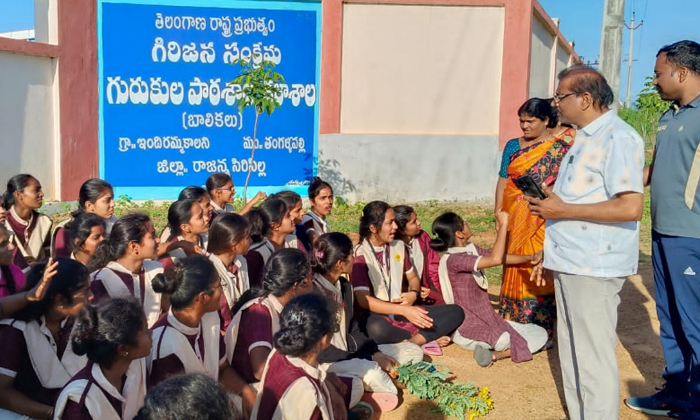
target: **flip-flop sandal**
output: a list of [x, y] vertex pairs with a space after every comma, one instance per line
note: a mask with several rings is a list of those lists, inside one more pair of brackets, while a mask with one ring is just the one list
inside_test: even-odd
[[484, 367], [489, 367], [493, 362], [493, 356], [490, 350], [481, 346], [477, 346], [473, 353], [473, 356], [479, 366]]
[[398, 395], [386, 392], [376, 392], [372, 393], [368, 392], [365, 392], [362, 397], [362, 401], [368, 403], [373, 407], [374, 411], [381, 412], [388, 412], [394, 410], [398, 406], [399, 400]]
[[348, 411], [348, 420], [370, 420], [374, 414], [374, 410], [371, 405], [365, 402], [360, 401], [360, 402]]
[[422, 350], [423, 350], [424, 354], [437, 356], [441, 356], [443, 353], [441, 348], [437, 341], [431, 341], [421, 346]]

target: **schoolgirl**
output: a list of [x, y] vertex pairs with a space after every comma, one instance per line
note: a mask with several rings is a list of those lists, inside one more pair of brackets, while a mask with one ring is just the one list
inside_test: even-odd
[[[236, 191], [231, 176], [225, 173], [216, 173], [209, 176], [206, 182], [206, 187], [211, 197], [211, 202], [216, 214], [236, 212], [232, 204]], [[247, 202], [241, 210], [236, 213], [243, 215], [249, 211], [259, 202], [267, 197], [266, 193], [262, 192], [258, 192], [251, 200]]]
[[[75, 354], [68, 343], [74, 320], [82, 308], [91, 298], [89, 275], [86, 266], [74, 260], [58, 258], [52, 268], [56, 271], [43, 297], [39, 300], [30, 302], [12, 317], [0, 320], [0, 341], [3, 345], [3, 350], [0, 354], [0, 419], [52, 419], [54, 402], [61, 389], [86, 363], [86, 358]], [[47, 264], [39, 263], [28, 272], [26, 290], [33, 289], [43, 278]]]
[[[441, 288], [445, 301], [459, 305], [465, 313], [465, 318], [453, 336], [454, 342], [461, 347], [474, 351], [474, 357], [479, 365], [485, 367], [489, 366], [496, 360], [511, 356], [514, 362], [531, 361], [533, 353], [543, 348], [548, 338], [547, 330], [534, 324], [523, 324], [504, 320], [494, 311], [489, 299], [487, 280], [482, 269], [502, 265], [506, 246], [508, 215], [505, 211], [497, 213], [499, 230], [492, 251], [487, 251], [470, 242], [471, 232], [467, 223], [457, 214], [448, 212], [435, 219], [432, 226], [432, 233], [437, 236], [429, 242], [431, 247], [438, 252], [444, 252], [439, 265]], [[537, 263], [542, 254], [528, 255], [515, 255], [507, 254], [506, 264], [523, 264], [529, 262]]]
[[[203, 212], [204, 218], [209, 221], [209, 227], [213, 221], [213, 218], [216, 214], [210, 198], [209, 194], [206, 189], [198, 186], [188, 186], [181, 191], [177, 201], [192, 200], [198, 202], [202, 208]], [[169, 225], [166, 225], [161, 233], [160, 240], [162, 244], [166, 244], [171, 236], [171, 230]], [[202, 236], [206, 237], [206, 232]]]
[[205, 256], [193, 255], [178, 261], [174, 266], [154, 278], [153, 285], [155, 291], [170, 296], [171, 310], [153, 326], [153, 347], [147, 361], [149, 387], [155, 386], [169, 377], [183, 373], [202, 373], [220, 382], [232, 392], [241, 395], [244, 387], [248, 386], [230, 366], [226, 356], [226, 350], [223, 336], [220, 330], [220, 320], [217, 312], [222, 292], [226, 284], [221, 281], [211, 262]]
[[289, 210], [293, 225], [295, 226], [295, 231], [286, 235], [285, 240], [285, 248], [296, 248], [306, 252], [306, 248], [301, 240], [298, 239], [296, 231], [298, 226], [300, 225], [303, 217], [303, 203], [300, 195], [290, 190], [286, 190], [273, 194], [270, 198], [280, 199], [285, 202]]
[[12, 241], [19, 251], [13, 261], [17, 265], [24, 269], [26, 265], [46, 258], [50, 256], [51, 233], [52, 219], [46, 215], [36, 212], [42, 205], [44, 196], [40, 182], [33, 176], [26, 174], [20, 174], [11, 178], [7, 184], [7, 189], [3, 195], [3, 207], [7, 208], [5, 226], [12, 235]]
[[93, 178], [84, 182], [81, 186], [79, 192], [78, 209], [72, 213], [70, 218], [60, 223], [54, 228], [51, 240], [51, 253], [52, 257], [70, 257], [72, 249], [71, 234], [69, 224], [80, 215], [86, 213], [95, 214], [104, 220], [105, 224], [104, 235], [109, 234], [113, 225], [117, 219], [114, 213], [115, 204], [113, 188], [108, 182], [101, 179]]
[[365, 391], [372, 394], [365, 394], [367, 400], [373, 402], [375, 407], [383, 411], [388, 411], [396, 407], [398, 403], [397, 390], [391, 378], [396, 376], [395, 365], [411, 362], [416, 363], [423, 360], [423, 351], [418, 345], [408, 342], [378, 345], [361, 330], [358, 321], [353, 314], [353, 287], [344, 276], [350, 273], [353, 261], [353, 243], [344, 233], [334, 232], [321, 235], [314, 244], [311, 258], [314, 275], [314, 286], [337, 306], [339, 329], [333, 333], [330, 346], [319, 354], [318, 359], [321, 363], [331, 363], [328, 371], [340, 374], [347, 374], [357, 376], [362, 380]]
[[423, 307], [414, 305], [420, 296], [420, 281], [410, 260], [405, 243], [393, 239], [397, 228], [393, 209], [386, 202], [374, 201], [365, 206], [360, 222], [360, 244], [357, 248], [351, 276], [360, 316], [364, 319], [365, 326], [368, 336], [380, 344], [398, 343], [407, 340], [419, 345], [430, 344], [423, 349], [432, 354], [441, 354], [440, 347], [449, 344], [452, 332], [462, 323], [464, 316], [462, 309], [455, 305], [434, 305]]
[[330, 227], [326, 219], [331, 213], [334, 199], [332, 186], [318, 177], [315, 177], [308, 188], [308, 195], [311, 207], [309, 211], [302, 217], [302, 232], [298, 232], [298, 236], [304, 241], [307, 249], [311, 248], [317, 237], [325, 233], [330, 233]]
[[166, 253], [157, 260], [166, 268], [171, 267], [177, 260], [195, 254], [205, 254], [206, 247], [208, 239], [207, 234], [209, 227], [208, 220], [202, 207], [197, 201], [191, 200], [174, 201], [170, 206], [168, 212], [168, 225], [170, 229], [170, 234], [166, 241]]
[[74, 353], [78, 355], [87, 355], [88, 364], [68, 382], [59, 395], [54, 407], [54, 420], [132, 420], [144, 402], [146, 382], [146, 372], [145, 359], [150, 353], [152, 341], [141, 306], [132, 298], [116, 298], [103, 301], [99, 306], [85, 305], [78, 317], [71, 340]]
[[231, 310], [233, 306], [250, 287], [247, 263], [243, 256], [247, 253], [251, 243], [250, 236], [250, 228], [245, 218], [237, 214], [230, 213], [219, 215], [211, 227], [209, 234], [209, 241], [207, 250], [210, 254], [209, 258], [212, 262], [222, 284], [225, 284], [221, 298], [219, 312], [222, 323], [222, 330], [225, 331], [231, 321]]
[[430, 235], [421, 228], [421, 223], [418, 219], [415, 211], [411, 206], [402, 205], [393, 207], [397, 225], [396, 238], [404, 242], [407, 246], [407, 250], [411, 260], [421, 281], [421, 302], [427, 304], [443, 304], [445, 303], [440, 292], [440, 287], [438, 270], [440, 255], [429, 246], [430, 239]]
[[253, 243], [245, 257], [247, 261], [251, 286], [259, 288], [262, 282], [263, 268], [273, 252], [283, 248], [293, 248], [285, 243], [287, 236], [295, 231], [290, 212], [284, 201], [274, 198], [268, 198], [259, 207], [248, 213], [247, 218], [251, 226], [251, 236]]
[[161, 314], [167, 312], [169, 305], [167, 299], [162, 299], [161, 294], [153, 290], [152, 281], [156, 275], [163, 272], [163, 267], [158, 261], [151, 261], [157, 257], [158, 240], [152, 222], [146, 215], [139, 213], [131, 213], [120, 218], [114, 225], [111, 233], [97, 248], [93, 256], [88, 263], [88, 268], [92, 273], [92, 281], [90, 286], [96, 302], [107, 296], [112, 297], [134, 296], [142, 305], [149, 327], [157, 321]]
[[82, 213], [73, 219], [66, 227], [66, 231], [70, 233], [70, 250], [71, 248], [70, 258], [78, 261], [86, 265], [92, 257], [100, 243], [103, 241], [106, 235], [106, 223], [104, 219], [92, 213]]

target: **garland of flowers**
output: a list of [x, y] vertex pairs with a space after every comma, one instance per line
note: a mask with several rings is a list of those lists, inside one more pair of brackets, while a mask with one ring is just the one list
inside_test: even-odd
[[408, 392], [421, 399], [436, 400], [437, 410], [447, 416], [454, 417], [464, 420], [466, 413], [469, 413], [469, 419], [480, 418], [489, 413], [495, 407], [488, 391], [488, 387], [478, 388], [473, 382], [465, 383], [449, 383], [445, 381], [450, 371], [446, 369], [438, 371], [432, 363], [423, 361], [415, 364], [409, 362], [395, 368], [398, 374], [398, 381], [407, 387]]

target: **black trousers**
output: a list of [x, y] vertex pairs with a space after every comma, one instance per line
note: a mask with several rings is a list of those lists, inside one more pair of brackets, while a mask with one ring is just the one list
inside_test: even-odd
[[[443, 336], [448, 336], [460, 326], [464, 319], [464, 313], [461, 307], [457, 305], [433, 305], [422, 307], [428, 311], [428, 315], [433, 321], [433, 327], [430, 329], [419, 329], [419, 334], [423, 336], [427, 342], [435, 340]], [[368, 336], [378, 344], [391, 344], [401, 342], [411, 338], [411, 334], [407, 331], [393, 325], [388, 321], [385, 315], [371, 314], [366, 318], [366, 331]], [[402, 320], [406, 319], [402, 317], [396, 317]]]

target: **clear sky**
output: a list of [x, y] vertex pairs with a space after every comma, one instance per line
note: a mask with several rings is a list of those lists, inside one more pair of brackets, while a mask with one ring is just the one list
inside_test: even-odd
[[[628, 24], [634, 9], [638, 23], [643, 20], [643, 26], [635, 31], [634, 56], [632, 94], [633, 101], [642, 88], [645, 77], [652, 74], [656, 52], [664, 45], [683, 39], [689, 39], [700, 42], [700, 0], [626, 0], [626, 13], [625, 19]], [[598, 59], [604, 0], [539, 0], [549, 15], [560, 19], [560, 29], [569, 41], [574, 41], [576, 50], [587, 61], [594, 62]], [[33, 0], [0, 0], [0, 32], [34, 28]], [[624, 35], [620, 98], [624, 101], [626, 94], [629, 33], [625, 28]]]

